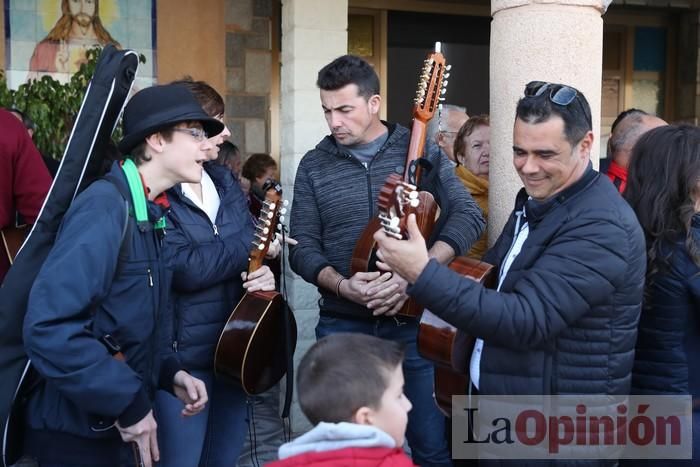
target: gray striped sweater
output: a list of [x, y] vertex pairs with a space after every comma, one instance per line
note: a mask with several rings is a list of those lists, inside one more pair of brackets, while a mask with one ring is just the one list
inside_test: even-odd
[[[292, 269], [308, 282], [318, 285], [317, 278], [320, 271], [329, 265], [345, 277], [350, 277], [350, 262], [355, 245], [369, 221], [375, 215], [378, 193], [391, 173], [403, 173], [410, 136], [408, 129], [397, 124], [386, 124], [389, 128], [389, 136], [385, 144], [374, 157], [367, 168], [353, 156], [341, 153], [332, 136], [327, 136], [312, 150], [303, 157], [297, 169], [290, 223], [291, 235], [299, 244], [290, 248], [289, 258]], [[439, 172], [438, 179], [448, 197], [449, 211], [444, 226], [435, 239], [447, 242], [459, 256], [467, 251], [480, 236], [486, 225], [479, 207], [455, 175], [452, 163], [433, 146], [434, 152], [426, 157]], [[320, 286], [321, 299], [319, 305], [321, 314], [372, 318], [371, 312], [364, 306], [338, 297]], [[421, 187], [436, 195], [435, 185]], [[443, 204], [436, 196], [438, 203]]]

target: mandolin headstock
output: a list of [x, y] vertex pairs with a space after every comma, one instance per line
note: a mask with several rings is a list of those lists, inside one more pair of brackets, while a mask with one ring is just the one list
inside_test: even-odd
[[286, 212], [287, 201], [282, 199], [282, 189], [280, 184], [270, 178], [263, 187], [266, 194], [256, 224], [249, 260], [249, 265], [248, 272], [252, 272], [258, 269], [262, 264], [271, 242], [274, 238], [276, 233], [281, 227], [280, 222], [284, 220], [283, 216]]
[[[413, 118], [424, 123], [429, 121], [434, 115], [440, 104], [444, 99], [444, 96], [448, 82], [449, 72], [450, 66], [446, 64], [445, 58], [439, 50], [437, 50], [428, 55], [423, 64], [414, 101]], [[439, 49], [438, 44], [435, 49]]]

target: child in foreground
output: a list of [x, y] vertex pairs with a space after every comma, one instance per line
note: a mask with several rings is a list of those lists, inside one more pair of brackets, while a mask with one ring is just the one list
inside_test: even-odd
[[402, 367], [404, 352], [398, 343], [362, 334], [341, 333], [322, 338], [311, 347], [299, 365], [297, 381], [300, 406], [304, 414], [316, 427], [293, 441], [282, 445], [279, 450], [279, 461], [271, 463], [269, 467], [318, 466], [339, 466], [344, 465], [413, 467], [412, 461], [402, 450], [408, 417], [412, 405], [403, 392], [404, 381]]

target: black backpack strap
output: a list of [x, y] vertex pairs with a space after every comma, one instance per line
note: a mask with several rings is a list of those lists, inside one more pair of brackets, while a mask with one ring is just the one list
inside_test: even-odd
[[131, 249], [131, 242], [124, 239], [131, 238], [132, 224], [129, 220], [130, 212], [130, 208], [129, 201], [131, 194], [128, 187], [124, 187], [123, 183], [117, 180], [113, 174], [109, 173], [102, 177], [111, 183], [120, 193], [124, 200], [125, 206], [125, 220], [120, 242], [120, 247], [117, 268], [115, 272], [115, 276], [121, 272], [123, 265], [130, 255]]

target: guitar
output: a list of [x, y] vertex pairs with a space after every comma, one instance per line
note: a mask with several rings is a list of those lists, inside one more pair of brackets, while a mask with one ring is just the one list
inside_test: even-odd
[[[256, 291], [245, 293], [229, 317], [219, 338], [215, 353], [214, 369], [217, 376], [238, 384], [250, 395], [259, 394], [274, 386], [287, 372], [287, 347], [293, 352], [296, 345], [297, 333], [296, 323], [293, 315], [284, 304], [282, 297], [277, 291]], [[254, 236], [253, 246], [250, 252], [248, 270], [249, 274], [261, 267], [270, 243], [277, 229], [280, 213], [284, 213], [282, 206], [282, 192], [280, 184], [274, 183], [266, 192], [266, 196], [260, 211]], [[289, 334], [286, 330], [289, 322]]]
[[[469, 361], [476, 340], [426, 309], [421, 309], [422, 313], [420, 320], [417, 342], [418, 350], [421, 355], [435, 364], [435, 397], [437, 405], [446, 416], [451, 417], [451, 403], [452, 395], [465, 393], [468, 383]], [[400, 239], [407, 238], [407, 220], [409, 215], [421, 213], [421, 202], [420, 193], [415, 186], [404, 181], [396, 174], [389, 177], [378, 197], [379, 223], [387, 235]], [[496, 275], [494, 267], [490, 264], [466, 257], [457, 257], [449, 265], [450, 269], [487, 287], [495, 286]]]
[[[403, 178], [396, 174], [391, 175], [382, 191], [395, 189], [398, 179], [415, 186], [419, 184], [420, 170], [417, 163], [418, 159], [422, 157], [425, 143], [427, 122], [433, 117], [445, 92], [447, 81], [449, 66], [445, 64], [444, 56], [439, 52], [439, 42], [435, 52], [430, 53], [424, 62], [414, 102], [411, 134]], [[358, 240], [354, 249], [351, 261], [351, 273], [376, 271], [376, 243], [373, 238], [373, 234], [382, 226], [382, 222], [378, 216], [370, 221]], [[424, 237], [429, 238], [432, 231], [438, 210], [438, 206], [430, 192], [417, 192], [419, 210], [415, 211], [417, 218], [417, 223]], [[417, 317], [423, 309], [415, 301], [408, 299], [398, 314], [404, 316]]]
[[[435, 365], [434, 380], [434, 390], [436, 403], [440, 409], [447, 417], [451, 417], [452, 407], [452, 396], [464, 394], [468, 385], [469, 366], [475, 342], [474, 338], [453, 326], [426, 309], [420, 319], [417, 343], [419, 353], [425, 358], [432, 361]], [[493, 265], [468, 257], [457, 257], [449, 265], [450, 269], [489, 288], [495, 287], [496, 271]]]
[[12, 265], [17, 254], [29, 232], [29, 226], [25, 224], [26, 225], [13, 226], [5, 228], [0, 231], [4, 252], [9, 261], [9, 264]]

